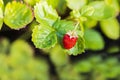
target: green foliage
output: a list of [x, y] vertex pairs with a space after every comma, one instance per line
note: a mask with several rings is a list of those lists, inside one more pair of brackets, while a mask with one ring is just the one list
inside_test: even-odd
[[32, 36], [32, 40], [37, 48], [49, 48], [54, 47], [54, 46], [57, 42], [57, 37], [55, 33], [55, 31], [56, 30], [52, 29], [53, 28], [47, 25], [40, 24], [40, 25], [35, 26], [35, 28], [33, 30]]
[[92, 16], [94, 12], [94, 8], [91, 6], [85, 6], [81, 8], [81, 15], [84, 16]]
[[30, 75], [29, 71], [28, 73], [25, 69], [18, 68], [20, 69], [14, 69], [16, 70], [12, 71], [10, 75], [11, 75], [11, 80], [29, 80], [27, 79], [32, 80], [35, 79]]
[[58, 68], [57, 71], [59, 75], [60, 79], [61, 80], [81, 80], [81, 76], [76, 72], [74, 71], [73, 66], [69, 64], [70, 65], [65, 66], [61, 68]]
[[85, 47], [84, 43], [85, 44], [84, 40], [80, 35], [78, 39], [78, 40], [75, 46], [69, 50], [68, 49], [68, 54], [73, 55], [77, 55], [82, 53], [83, 52], [84, 52]]
[[90, 64], [90, 62], [83, 60], [85, 61], [78, 62], [75, 64], [74, 65], [74, 70], [77, 72], [86, 73], [91, 71], [92, 69], [92, 64]]
[[68, 7], [73, 10], [80, 10], [83, 6], [87, 4], [87, 0], [66, 0], [67, 4]]
[[[105, 19], [111, 18], [111, 19], [116, 17], [119, 11], [119, 8], [118, 1], [116, 0], [95, 1], [91, 0], [24, 0], [22, 4], [20, 1], [4, 1], [5, 5], [5, 11], [4, 9], [4, 5], [2, 0], [0, 2], [1, 6], [0, 7], [0, 16], [1, 14], [0, 21], [0, 28], [3, 26], [3, 20], [5, 24], [12, 29], [14, 29], [18, 30], [28, 25], [29, 27], [27, 32], [21, 36], [19, 37], [22, 39], [26, 39], [30, 38], [31, 33], [32, 35], [32, 40], [36, 48], [43, 49], [47, 48], [48, 49], [55, 46], [56, 43], [60, 44], [64, 50], [62, 41], [63, 35], [70, 31], [74, 30], [76, 22], [77, 23], [79, 23], [79, 28], [76, 29], [77, 34], [78, 36], [78, 40], [76, 44], [73, 48], [69, 50], [65, 50], [67, 54], [74, 55], [80, 54], [85, 51], [85, 47], [86, 45], [86, 49], [95, 50], [102, 50], [104, 47], [104, 41], [99, 33], [94, 31], [94, 30], [90, 32], [91, 37], [89, 36], [89, 32], [87, 29], [87, 28], [91, 28], [95, 26], [96, 26], [97, 22], [100, 21], [102, 31], [108, 38], [113, 39], [115, 40], [119, 38], [119, 35], [118, 30], [119, 32], [118, 26], [118, 22], [117, 22], [114, 20], [112, 21], [110, 25], [105, 23], [109, 22], [110, 21]], [[71, 15], [67, 14], [67, 15], [65, 13], [69, 12], [67, 8], [71, 9], [70, 14]], [[35, 21], [35, 25], [31, 25], [34, 23]], [[108, 30], [108, 26], [110, 26], [110, 28]], [[112, 27], [111, 26], [115, 26], [114, 28]], [[83, 37], [84, 35], [85, 32], [85, 37]], [[4, 12], [4, 16], [3, 18], [3, 14]], [[67, 16], [67, 17], [63, 17], [63, 16]], [[33, 21], [34, 16], [35, 18]], [[31, 23], [30, 24], [30, 25], [27, 24]], [[63, 15], [61, 16], [58, 15]], [[83, 29], [86, 28], [85, 30]], [[30, 36], [28, 37], [25, 36]], [[29, 4], [29, 8], [28, 6]], [[33, 14], [34, 11], [34, 15]], [[104, 25], [104, 29], [103, 27]]]
[[[119, 64], [118, 59], [117, 59], [113, 57], [114, 58], [110, 58], [106, 60], [102, 60], [102, 57], [98, 56], [97, 57], [95, 56], [88, 58], [81, 61], [76, 62], [74, 65], [74, 70], [79, 73], [90, 73], [91, 76], [88, 77], [87, 75], [87, 77], [91, 79], [92, 80], [102, 80], [100, 79], [104, 80], [111, 79], [115, 79], [119, 74], [119, 69], [120, 65]], [[84, 78], [83, 80], [85, 80]]]
[[59, 0], [59, 2], [56, 9], [57, 9], [57, 12], [62, 15], [66, 13], [67, 11], [66, 12], [67, 8], [66, 1], [64, 0]]
[[102, 37], [99, 32], [96, 31], [92, 29], [87, 29], [85, 32], [84, 36], [85, 40], [85, 43], [86, 49], [95, 50], [100, 50], [104, 48], [104, 41]]
[[[61, 67], [67, 65], [69, 62], [69, 58], [67, 54], [65, 52], [61, 47], [61, 46], [57, 44], [55, 47], [50, 49], [50, 58], [52, 62], [53, 62], [56, 67]], [[59, 56], [59, 57], [58, 58], [58, 56]]]
[[53, 27], [56, 31], [58, 36], [63, 37], [63, 35], [69, 31], [73, 30], [74, 28], [74, 22], [72, 21], [61, 20], [57, 20], [54, 24]]
[[34, 6], [34, 11], [36, 20], [40, 23], [46, 24], [52, 26], [54, 22], [58, 19], [58, 15], [54, 8], [53, 9], [51, 5], [47, 5], [49, 4], [45, 1], [42, 1], [38, 3]]
[[115, 11], [114, 8], [104, 3], [106, 2], [103, 1], [95, 1], [88, 4], [93, 7], [95, 10], [92, 16], [89, 17], [96, 20], [102, 20], [110, 18], [114, 16], [115, 15]]
[[3, 11], [4, 5], [3, 0], [0, 0], [0, 29], [1, 29], [3, 22]]
[[32, 56], [33, 54], [33, 50], [30, 45], [26, 42], [22, 40], [18, 40], [14, 41], [11, 45], [10, 54], [12, 55], [16, 55], [16, 53], [21, 54], [19, 55]]
[[114, 16], [118, 15], [120, 11], [120, 5], [118, 1], [120, 0], [105, 0], [105, 3], [110, 6], [114, 8], [115, 12], [116, 15]]
[[56, 8], [58, 5], [60, 0], [46, 0], [48, 4], [52, 6], [54, 8]]
[[6, 38], [0, 38], [0, 53], [7, 53], [10, 43], [10, 41]]
[[99, 72], [102, 76], [103, 74], [105, 78], [112, 78], [110, 79], [117, 77], [119, 74], [119, 68], [118, 70], [119, 64], [117, 59], [113, 57], [114, 58], [110, 58], [108, 59], [103, 63], [98, 64], [96, 68], [94, 69], [98, 70], [98, 74]]
[[38, 2], [42, 0], [40, 0], [24, 0], [24, 2], [32, 6], [33, 6]]
[[[53, 26], [53, 27], [55, 30], [58, 37], [58, 39], [61, 45], [62, 45], [62, 39], [65, 33], [67, 33], [69, 31], [74, 29], [74, 23], [71, 21], [57, 20], [58, 16], [54, 9], [45, 2], [40, 2], [39, 4], [35, 4], [37, 5], [33, 8], [35, 8], [35, 12], [34, 10], [36, 18], [39, 23], [43, 24], [43, 23], [47, 25]], [[40, 30], [40, 29], [37, 29], [37, 28], [33, 30], [32, 40], [38, 49], [39, 48], [49, 48], [53, 46], [54, 46], [54, 45], [56, 42], [55, 38], [52, 39], [52, 38], [47, 39], [49, 40], [46, 40], [42, 37], [44, 36], [45, 38], [45, 35], [44, 35], [40, 33], [36, 33], [39, 32], [37, 30]], [[77, 34], [80, 35], [79, 38], [79, 39], [75, 47], [70, 50], [66, 50], [68, 51], [68, 53], [75, 55], [79, 54], [77, 53], [82, 53], [84, 50], [84, 41], [81, 36], [82, 34], [81, 33], [79, 30], [78, 32], [80, 32], [80, 33]], [[46, 31], [44, 29], [46, 27], [43, 26], [41, 26], [41, 28], [43, 31], [39, 31], [40, 32], [45, 32], [46, 34]], [[46, 12], [49, 8], [49, 13], [48, 11], [46, 15], [45, 12], [46, 14], [45, 10]], [[52, 42], [51, 43], [49, 39], [51, 39], [54, 41]], [[42, 35], [40, 36], [41, 38], [38, 38], [38, 34], [39, 36], [40, 34]], [[52, 35], [54, 35], [54, 38], [55, 36], [54, 32]], [[38, 9], [39, 9], [43, 9], [40, 11]], [[54, 17], [50, 17], [50, 15], [52, 16]], [[50, 31], [49, 35], [51, 33]], [[43, 41], [44, 41], [46, 42], [44, 43]], [[53, 20], [55, 21], [50, 21]], [[44, 39], [42, 40], [39, 39]], [[40, 12], [42, 11], [44, 12]], [[44, 27], [43, 29], [42, 27], [43, 27]], [[47, 47], [46, 45], [47, 43]], [[53, 13], [55, 14], [52, 14]], [[39, 44], [38, 42], [39, 41]]]
[[9, 73], [9, 68], [7, 62], [7, 56], [3, 54], [0, 54], [0, 77], [1, 79], [2, 75], [5, 75]]
[[[60, 79], [61, 80], [72, 80], [70, 79], [77, 80], [86, 80], [87, 78], [87, 77], [92, 80], [107, 80], [108, 78], [111, 79], [118, 79], [119, 74], [120, 76], [119, 69], [120, 65], [118, 60], [116, 57], [112, 57], [107, 59], [104, 59], [103, 61], [102, 56], [98, 55], [97, 57], [96, 55], [86, 58], [85, 58], [82, 60], [77, 60], [77, 63], [76, 61], [71, 64], [69, 58], [69, 57], [61, 47], [61, 46], [57, 44], [55, 47], [51, 48], [50, 53], [50, 59], [53, 63], [55, 66], [55, 70], [56, 70], [58, 75]], [[33, 50], [32, 50], [30, 45], [23, 40], [15, 40], [17, 41], [13, 42], [10, 48], [10, 52], [9, 55], [4, 54], [0, 54], [0, 79], [3, 80], [24, 80], [28, 79], [31, 80], [35, 79], [40, 80], [48, 80], [50, 79], [50, 75], [49, 70], [48, 63], [41, 57], [35, 59], [33, 56]], [[89, 75], [83, 75], [82, 73], [91, 74]]]
[[90, 28], [94, 28], [97, 24], [97, 20], [90, 19], [88, 18], [84, 23], [85, 27]]
[[32, 58], [33, 54], [33, 49], [32, 49], [30, 45], [29, 47], [29, 44], [22, 40], [19, 40], [15, 41], [15, 42], [11, 44], [10, 53], [10, 55], [9, 60], [10, 58], [9, 62], [12, 67], [20, 67], [26, 65], [26, 64], [29, 60], [30, 59]]
[[120, 37], [120, 32], [119, 34], [120, 29], [120, 25], [118, 21], [114, 18], [113, 19], [105, 20], [100, 22], [101, 28], [103, 32], [107, 37], [111, 39], [116, 40]]
[[[119, 7], [120, 1], [118, 0], [13, 0], [0, 0], [0, 80], [58, 80], [58, 78], [61, 80], [106, 80], [110, 79], [115, 80], [120, 80], [120, 64], [118, 59], [120, 54], [117, 54], [118, 58], [114, 55], [115, 57], [111, 56], [114, 54], [106, 54], [109, 53], [119, 53], [119, 46], [117, 46], [116, 41], [118, 41], [120, 28], [116, 17], [119, 15], [120, 9], [120, 5]], [[69, 49], [65, 49], [63, 46], [63, 36], [70, 31], [76, 31], [78, 38], [76, 44], [73, 48]], [[114, 46], [110, 44], [110, 46], [106, 45], [104, 50], [104, 44], [109, 44], [109, 39], [112, 39], [110, 43], [115, 42]], [[105, 34], [105, 41], [100, 33]], [[83, 53], [84, 52], [86, 53], [76, 57], [76, 55]], [[26, 42], [30, 42], [33, 46], [32, 47]], [[102, 53], [98, 53], [99, 49]], [[48, 54], [41, 54], [46, 52]], [[94, 55], [95, 56], [90, 56], [90, 54]], [[8, 38], [4, 38], [5, 35]], [[108, 42], [106, 43], [106, 37]], [[68, 56], [72, 54], [74, 56]], [[100, 27], [100, 31], [98, 27]], [[13, 35], [11, 34], [13, 31]], [[88, 53], [93, 52], [91, 54]], [[78, 27], [75, 26], [78, 25]], [[15, 31], [15, 36], [14, 34]], [[55, 70], [50, 70], [53, 69]]]
[[0, 79], [3, 80], [35, 80], [33, 79], [42, 80], [49, 80], [49, 68], [47, 63], [43, 58], [35, 59], [33, 56], [33, 49], [31, 47], [26, 41], [22, 40], [15, 40], [17, 41], [13, 42], [10, 48], [10, 52], [9, 55], [5, 55], [9, 53], [3, 54], [0, 53]]
[[107, 50], [108, 53], [112, 54], [120, 52], [120, 46], [110, 46]]
[[[60, 80], [67, 80], [65, 79], [69, 80], [73, 79], [74, 80], [88, 80], [86, 79], [95, 80], [101, 80], [114, 79], [118, 79], [119, 73], [119, 68], [120, 66], [117, 58], [113, 57], [114, 58], [109, 58], [105, 60], [102, 60], [102, 56], [99, 55], [99, 56], [94, 55], [94, 56], [89, 57], [81, 60], [77, 60], [77, 62], [75, 61], [72, 65], [68, 64], [66, 66], [60, 67], [60, 66], [56, 69], [58, 74], [60, 78]], [[78, 76], [79, 73], [79, 78]], [[88, 75], [85, 75], [86, 74]]]
[[82, 21], [86, 21], [88, 17], [93, 15], [94, 11], [94, 8], [92, 6], [86, 5], [84, 6], [79, 10], [75, 10], [71, 11], [70, 16], [70, 18], [77, 19], [81, 24]]
[[28, 62], [26, 68], [29, 73], [31, 73], [31, 76], [35, 77], [34, 78], [34, 79], [41, 80], [49, 80], [49, 67], [47, 62], [41, 57], [42, 58], [37, 59], [33, 59]]
[[[59, 19], [53, 26], [55, 29], [56, 30], [59, 41], [59, 42], [62, 46], [62, 39], [65, 33], [69, 32], [67, 31], [72, 31], [74, 28], [74, 23], [71, 21], [67, 21], [63, 20], [59, 21]], [[77, 30], [76, 31], [78, 36], [78, 40], [75, 46], [69, 50], [65, 50], [69, 53], [68, 54], [72, 55], [76, 55], [81, 53], [84, 52], [84, 40], [82, 36], [83, 36], [83, 34], [79, 29]]]
[[4, 4], [3, 0], [0, 0], [0, 7], [2, 11], [4, 8]]
[[33, 16], [32, 11], [29, 7], [24, 4], [21, 4], [23, 3], [12, 1], [14, 2], [9, 2], [5, 7], [4, 20], [5, 24], [9, 26], [9, 27], [13, 29], [17, 29], [17, 30], [24, 27], [28, 24], [33, 20]]

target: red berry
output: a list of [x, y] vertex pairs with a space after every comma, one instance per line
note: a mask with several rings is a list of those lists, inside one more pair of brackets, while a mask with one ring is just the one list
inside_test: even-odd
[[73, 36], [72, 34], [72, 36], [68, 34], [65, 34], [63, 38], [63, 45], [65, 49], [70, 49], [75, 46], [76, 43], [78, 38], [76, 37], [78, 36]]

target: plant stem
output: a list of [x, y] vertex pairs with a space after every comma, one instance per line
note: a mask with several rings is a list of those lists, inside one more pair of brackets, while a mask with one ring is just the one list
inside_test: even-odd
[[79, 24], [79, 22], [77, 22], [73, 31], [75, 31], [77, 28]]
[[84, 29], [83, 24], [84, 23], [80, 22], [80, 27], [82, 32], [84, 33]]
[[75, 35], [76, 30], [79, 24], [78, 20], [74, 28], [71, 32], [72, 35]]

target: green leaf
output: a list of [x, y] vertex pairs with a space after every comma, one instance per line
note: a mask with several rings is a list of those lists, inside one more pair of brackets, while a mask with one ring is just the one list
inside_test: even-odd
[[6, 5], [5, 10], [4, 16], [5, 14], [4, 19], [5, 24], [9, 26], [9, 27], [13, 29], [17, 29], [17, 30], [24, 27], [28, 24], [33, 20], [33, 17], [32, 10], [27, 6], [26, 5], [19, 2], [14, 1], [12, 2], [10, 4], [10, 2]]
[[48, 5], [46, 1], [41, 1], [34, 6], [34, 11], [36, 20], [40, 23], [42, 23], [52, 26], [54, 22], [58, 19], [58, 15], [55, 9], [53, 9], [51, 5]]
[[108, 68], [106, 72], [105, 73], [106, 77], [109, 78], [114, 78], [118, 76], [119, 72], [119, 66], [120, 68], [119, 63], [119, 62], [117, 58], [116, 57], [112, 57], [108, 59], [105, 61], [106, 66], [108, 66]]
[[105, 0], [106, 4], [114, 8], [116, 16], [115, 14], [116, 17], [119, 13], [120, 9], [120, 5], [118, 0]]
[[[65, 34], [69, 31], [72, 31], [74, 28], [74, 23], [71, 21], [62, 20], [60, 21], [58, 20], [53, 26], [53, 28], [55, 28], [58, 38], [60, 44], [62, 45], [62, 41], [64, 34]], [[67, 50], [68, 55], [69, 54], [72, 55], [76, 55], [80, 53], [84, 52], [84, 39], [82, 38], [83, 34], [78, 28], [76, 31], [78, 35], [78, 41], [75, 46], [76, 47], [71, 48], [73, 49]]]
[[94, 7], [95, 10], [92, 16], [88, 16], [91, 18], [97, 20], [101, 20], [110, 18], [114, 16], [115, 15], [115, 11], [114, 8], [104, 3], [106, 2], [103, 1], [94, 1], [92, 2], [88, 5]]
[[67, 50], [68, 54], [73, 55], [77, 55], [82, 53], [83, 52], [84, 52], [85, 47], [85, 43], [84, 39], [80, 36], [79, 35], [78, 40], [75, 46], [69, 50]]
[[109, 38], [114, 40], [119, 39], [120, 35], [119, 30], [120, 32], [120, 26], [118, 21], [116, 20], [118, 19], [112, 18], [114, 19], [105, 20], [100, 22], [101, 27], [100, 25], [100, 27], [104, 34]]
[[3, 0], [0, 0], [0, 30], [2, 28], [3, 20], [3, 11], [4, 5]]
[[48, 4], [49, 5], [50, 5], [54, 8], [56, 8], [58, 5], [60, 0], [46, 0]]
[[38, 2], [42, 0], [40, 0], [24, 0], [24, 2], [32, 6], [33, 6]]
[[14, 0], [3, 0], [5, 7], [8, 2], [12, 2]]
[[4, 53], [4, 54], [8, 52], [9, 47], [10, 43], [8, 39], [6, 38], [0, 38], [0, 53]]
[[87, 4], [87, 0], [66, 0], [67, 4], [68, 7], [73, 10], [80, 10], [83, 6]]
[[61, 68], [57, 68], [57, 72], [59, 76], [60, 80], [82, 80], [80, 75], [76, 72], [74, 70], [72, 65], [66, 65], [68, 66], [64, 66]]
[[[32, 73], [33, 71], [33, 74], [37, 75], [37, 73], [35, 72], [42, 73], [40, 72], [48, 73], [49, 68], [49, 64], [48, 63], [43, 57], [38, 57], [40, 58], [35, 58], [30, 60], [27, 64], [27, 66], [26, 66], [28, 70]], [[39, 74], [39, 76], [40, 76], [40, 75]]]
[[80, 11], [78, 10], [73, 10], [72, 12], [71, 10], [70, 16], [74, 18], [80, 18], [81, 16]]
[[78, 10], [74, 10], [70, 12], [70, 17], [68, 18], [73, 19], [77, 19], [80, 23], [82, 21], [83, 22], [87, 20], [87, 17], [81, 15], [80, 11]]
[[97, 72], [101, 74], [102, 72], [103, 76], [108, 69], [108, 66], [104, 63], [103, 62], [98, 64], [93, 68], [97, 71]]
[[86, 49], [95, 50], [102, 50], [104, 47], [104, 41], [102, 37], [99, 32], [96, 31], [92, 29], [87, 29], [85, 32], [84, 36], [85, 40], [85, 43]]
[[94, 7], [90, 6], [83, 6], [80, 11], [81, 15], [84, 16], [92, 16], [94, 12]]
[[3, 54], [0, 54], [0, 78], [7, 74], [9, 72], [9, 68], [7, 62], [7, 56]]
[[62, 39], [65, 33], [68, 33], [66, 32], [70, 31], [74, 29], [74, 23], [71, 21], [61, 20], [57, 20], [53, 26], [54, 30], [55, 29], [58, 39], [59, 43], [62, 44]]
[[10, 53], [12, 55], [20, 55], [18, 54], [22, 55], [27, 56], [32, 56], [33, 54], [33, 49], [32, 48], [26, 41], [22, 40], [17, 40], [13, 42], [11, 46]]
[[[50, 50], [50, 58], [52, 62], [53, 62], [56, 67], [61, 67], [67, 65], [69, 62], [69, 58], [67, 54], [65, 52], [63, 48], [60, 48], [62, 47], [58, 44]], [[59, 56], [59, 57], [58, 58], [58, 56]]]
[[96, 64], [100, 64], [102, 61], [102, 60], [101, 56], [97, 55], [95, 55], [93, 56], [88, 59], [92, 65], [92, 66], [96, 67], [98, 65]]
[[55, 30], [58, 37], [59, 43], [62, 44], [62, 39], [64, 35], [65, 34], [69, 31], [72, 31], [74, 28], [74, 23], [71, 21], [61, 20], [57, 20], [53, 26], [53, 27]]
[[84, 23], [85, 27], [90, 28], [92, 28], [96, 26], [97, 24], [97, 20], [92, 20], [94, 19], [87, 18], [87, 19]]
[[50, 48], [54, 46], [57, 42], [57, 37], [55, 33], [54, 29], [51, 29], [53, 28], [47, 25], [40, 24], [40, 25], [35, 26], [33, 30], [32, 36], [32, 40], [34, 44], [36, 47], [37, 48]]
[[57, 20], [54, 24], [53, 27], [56, 31], [59, 37], [61, 34], [62, 36], [69, 31], [73, 30], [74, 28], [74, 22], [72, 21], [61, 20]]
[[16, 41], [12, 43], [10, 50], [9, 62], [12, 67], [23, 67], [25, 64], [26, 66], [26, 64], [33, 56], [33, 50], [31, 46], [26, 42], [23, 40], [16, 40]]
[[66, 1], [64, 0], [59, 0], [59, 2], [57, 8], [56, 8], [58, 13], [62, 15], [66, 13], [67, 9]]
[[[49, 70], [49, 66], [47, 61], [41, 57], [38, 58], [40, 59], [33, 59], [28, 62], [26, 68], [29, 72], [30, 74], [31, 72], [32, 77], [33, 75], [35, 79], [38, 80], [49, 80], [49, 72], [48, 74]], [[32, 80], [33, 80], [33, 79], [32, 78]]]
[[30, 72], [23, 68], [17, 68], [19, 69], [15, 69], [11, 72], [10, 76], [11, 74], [11, 79], [14, 80], [33, 80], [35, 78], [29, 73]]
[[80, 61], [76, 63], [75, 62], [74, 69], [75, 71], [81, 73], [87, 73], [91, 71], [92, 70], [92, 66], [90, 62], [86, 60], [82, 60], [84, 61]]
[[[110, 79], [111, 78], [112, 79], [116, 78], [115, 79], [119, 76], [119, 70], [120, 66], [116, 66], [111, 68], [107, 71], [106, 70], [105, 76], [106, 74], [106, 77]], [[118, 80], [119, 80], [119, 79], [118, 78]]]
[[118, 65], [119, 62], [117, 58], [115, 57], [109, 57], [111, 58], [107, 59], [105, 63], [109, 66], [109, 68], [113, 67], [117, 65]]
[[4, 8], [4, 4], [3, 0], [0, 0], [0, 7], [2, 11]]
[[75, 19], [76, 19], [80, 22], [83, 21], [81, 22], [87, 21], [87, 19], [90, 15], [91, 17], [94, 11], [94, 8], [92, 7], [84, 6], [84, 8], [83, 6], [81, 10], [74, 10], [70, 12], [70, 17], [68, 18]]

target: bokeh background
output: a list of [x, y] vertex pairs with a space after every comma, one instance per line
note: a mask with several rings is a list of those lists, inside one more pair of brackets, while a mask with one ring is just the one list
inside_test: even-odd
[[[102, 21], [91, 19], [87, 19], [89, 20], [84, 23], [85, 28], [88, 27], [85, 31], [86, 48], [85, 52], [76, 56], [69, 55], [63, 51], [60, 45], [56, 45], [54, 48], [48, 49], [38, 49], [36, 48], [31, 40], [31, 36], [32, 32], [29, 27], [29, 26], [33, 26], [31, 24], [27, 25], [24, 29], [16, 30], [10, 29], [4, 22], [0, 31], [0, 80], [120, 80], [120, 37], [119, 39], [120, 31], [120, 25], [119, 27], [120, 21], [120, 4], [119, 0], [112, 0], [110, 1], [114, 1], [110, 4], [118, 7], [114, 8], [116, 9], [116, 15], [112, 18], [108, 20]], [[56, 8], [58, 13], [62, 18], [62, 19], [66, 18], [69, 14], [71, 10], [71, 8], [66, 4], [65, 0], [58, 0], [59, 2]], [[33, 6], [38, 1], [36, 0], [25, 0], [23, 1], [29, 3], [27, 4]], [[87, 1], [88, 1], [88, 3], [96, 1], [103, 1], [101, 0], [81, 0], [82, 2]], [[10, 3], [10, 0], [3, 0], [5, 2], [5, 6], [9, 1]], [[57, 1], [53, 0], [51, 0], [55, 2]], [[67, 2], [71, 0], [66, 0]], [[111, 27], [112, 25], [112, 30], [110, 29]], [[73, 1], [74, 3], [74, 0], [70, 1], [72, 2]], [[115, 33], [118, 32], [118, 34]]]

